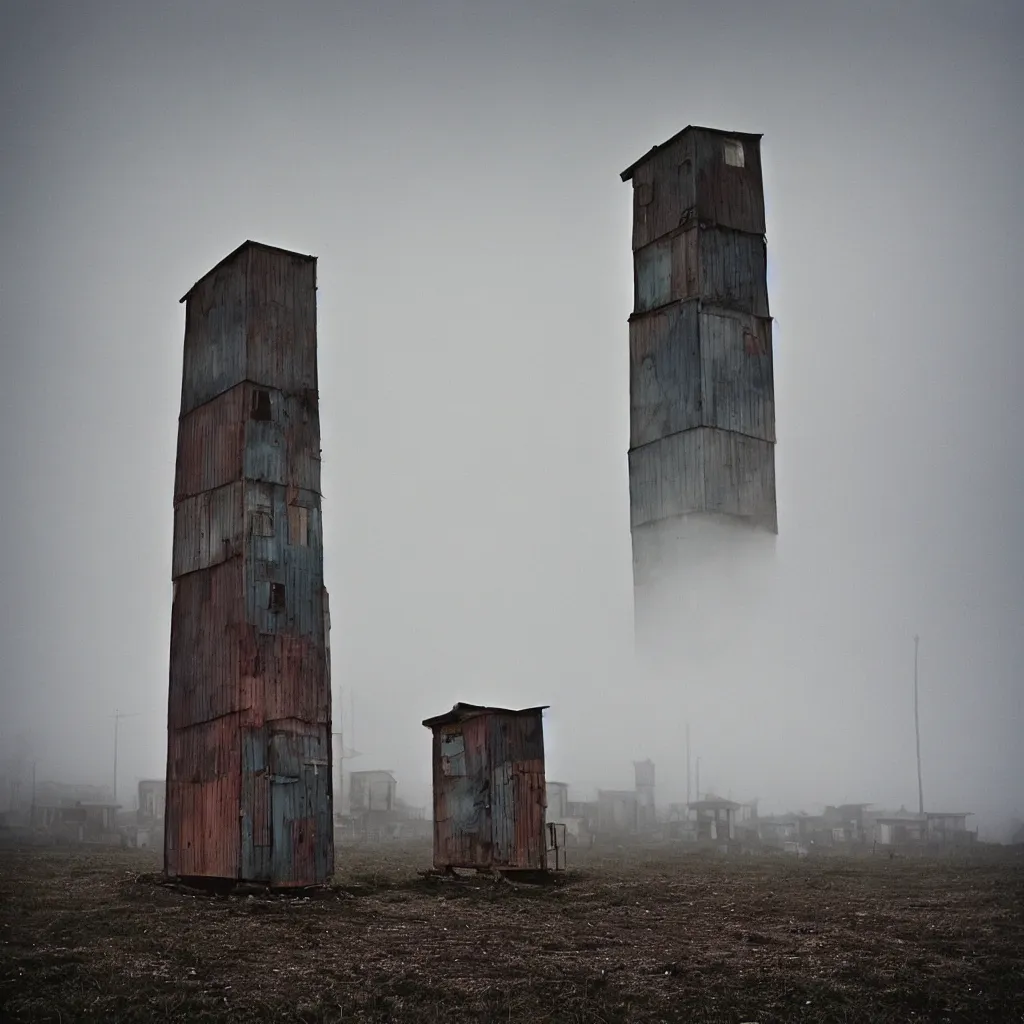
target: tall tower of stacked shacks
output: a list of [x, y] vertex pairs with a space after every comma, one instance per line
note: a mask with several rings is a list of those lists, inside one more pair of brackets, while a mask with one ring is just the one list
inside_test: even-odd
[[[701, 663], [694, 650], [737, 641], [742, 632], [742, 606], [759, 584], [749, 573], [771, 558], [777, 526], [774, 451], [775, 437], [772, 331], [768, 302], [764, 204], [759, 136], [690, 126], [638, 160], [620, 176], [633, 184], [634, 309], [629, 321], [631, 421], [629, 465], [637, 647], [640, 654], [656, 652], [661, 660], [647, 669], [682, 680]], [[724, 590], [730, 595], [727, 611], [709, 598]]]
[[318, 396], [315, 258], [247, 241], [200, 279], [186, 295], [183, 373], [174, 497], [173, 590], [169, 686], [165, 866], [169, 875], [242, 880], [291, 887], [325, 882], [333, 872], [328, 602], [323, 583]]

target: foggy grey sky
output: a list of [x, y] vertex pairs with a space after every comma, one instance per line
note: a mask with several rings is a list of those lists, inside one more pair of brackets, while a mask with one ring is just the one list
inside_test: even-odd
[[687, 689], [655, 691], [634, 672], [627, 477], [631, 195], [617, 173], [688, 123], [763, 133], [778, 424], [779, 554], [805, 633], [785, 637], [778, 660], [749, 681], [750, 709], [771, 753], [724, 764], [704, 737], [705, 784], [789, 807], [845, 798], [913, 806], [912, 633], [922, 633], [922, 742], [928, 802], [981, 811], [1024, 810], [1024, 547], [1018, 535], [1024, 491], [1019, 402], [1024, 366], [1017, 312], [1024, 249], [1021, 210], [1024, 8], [1012, 2], [646, 3], [0, 3], [0, 86], [4, 159], [0, 163], [0, 546], [0, 743], [27, 729], [46, 778], [79, 772], [108, 782], [114, 706], [142, 715], [123, 726], [121, 786], [164, 773], [173, 475], [186, 289], [246, 237], [318, 255], [326, 581], [331, 594], [334, 683], [354, 692], [358, 767], [393, 767], [403, 796], [425, 803], [430, 739], [419, 720], [461, 701], [548, 705], [549, 774], [581, 786], [631, 786], [631, 759], [654, 756], [665, 796], [676, 795]]

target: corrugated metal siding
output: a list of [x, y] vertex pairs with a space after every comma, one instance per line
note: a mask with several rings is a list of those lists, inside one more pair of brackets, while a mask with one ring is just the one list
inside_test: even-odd
[[182, 576], [176, 583], [171, 624], [169, 726], [172, 730], [241, 710], [240, 679], [242, 665], [251, 663], [255, 655], [252, 643], [252, 632], [245, 623], [242, 597], [244, 584], [242, 558], [235, 558], [211, 568]]
[[217, 269], [197, 284], [186, 300], [186, 318], [181, 409], [182, 416], [246, 379], [246, 259], [241, 255]]
[[545, 839], [544, 830], [546, 799], [542, 717], [538, 715], [481, 715], [460, 723], [438, 727], [434, 732], [433, 757], [435, 829], [434, 863], [436, 867], [544, 869], [545, 865]]
[[242, 482], [235, 482], [211, 491], [206, 491], [184, 500], [174, 509], [174, 540], [172, 562], [172, 578], [177, 579], [183, 575], [218, 564], [241, 554], [244, 531], [242, 489]]
[[247, 379], [291, 393], [317, 390], [316, 340], [316, 263], [304, 257], [253, 248], [248, 253]]
[[[295, 487], [321, 493], [320, 432], [316, 392], [288, 394], [278, 390], [243, 383], [189, 413], [180, 422], [175, 493], [175, 501], [245, 478]], [[272, 417], [268, 420], [253, 419], [251, 415], [258, 390], [267, 392]]]
[[630, 339], [631, 447], [638, 447], [664, 436], [700, 425], [702, 416], [701, 367], [697, 304], [691, 302], [667, 307], [658, 313], [632, 320], [629, 329]]
[[[760, 142], [756, 137], [742, 135], [730, 136], [695, 129], [659, 149], [633, 171], [633, 225], [632, 248], [637, 250], [691, 222], [730, 228], [758, 235], [765, 234], [765, 220]], [[727, 138], [743, 146], [744, 167], [730, 166], [723, 156]]]
[[436, 868], [455, 867], [488, 867], [492, 864], [491, 775], [486, 717], [479, 717], [454, 725], [441, 727], [434, 732], [433, 748], [434, 810], [434, 863]]
[[253, 881], [270, 882], [272, 874], [270, 804], [270, 781], [267, 757], [266, 730], [262, 727], [244, 729], [242, 736], [241, 840], [241, 857], [242, 877]]
[[251, 246], [241, 248], [189, 293], [186, 315], [186, 355], [175, 486], [174, 598], [172, 612], [169, 704], [167, 867], [173, 874], [244, 878], [293, 886], [326, 881], [333, 871], [330, 751], [330, 703], [326, 595], [323, 585], [318, 401], [316, 387], [315, 263], [307, 258]]
[[709, 303], [761, 316], [769, 316], [766, 277], [766, 247], [762, 237], [727, 229], [694, 227], [650, 244], [635, 253], [635, 314], [645, 313], [673, 302], [699, 298]]
[[700, 423], [775, 442], [774, 390], [771, 321], [743, 314], [703, 311], [700, 315], [700, 334], [702, 402]]
[[633, 178], [634, 197], [633, 249], [639, 249], [656, 239], [675, 231], [692, 220], [695, 212], [694, 137], [689, 133], [668, 146], [662, 147], [652, 158], [635, 170]]
[[165, 850], [169, 874], [182, 875], [236, 877], [238, 873], [238, 812], [241, 776], [241, 762], [237, 716], [230, 715], [173, 730], [169, 732], [167, 804], [165, 822]]
[[[313, 637], [321, 647], [325, 642], [324, 625], [322, 562], [322, 540], [319, 496], [309, 491], [292, 491], [277, 485], [249, 483], [246, 488], [246, 517], [250, 525], [246, 564], [246, 620], [263, 633]], [[289, 505], [306, 507], [306, 544], [291, 543], [303, 539], [289, 537]], [[258, 535], [252, 527], [265, 528], [267, 523], [273, 535]], [[283, 600], [281, 604], [280, 593], [283, 585]]]
[[757, 235], [765, 235], [765, 219], [760, 142], [755, 136], [731, 136], [730, 140], [742, 144], [745, 164], [742, 168], [729, 166], [724, 157], [725, 137], [712, 132], [700, 131], [695, 134], [694, 151], [696, 159], [695, 196], [698, 220], [703, 223], [727, 227]]
[[703, 430], [695, 429], [671, 435], [630, 451], [628, 459], [631, 503], [631, 526], [636, 527], [662, 518], [704, 511], [706, 506], [703, 467]]
[[775, 523], [774, 445], [770, 442], [727, 431], [710, 428], [698, 428], [666, 437], [629, 453], [631, 509], [631, 526], [635, 527], [666, 518], [704, 512], [726, 514], [750, 519], [773, 528]]
[[749, 519], [774, 530], [777, 526], [775, 480], [774, 447], [772, 443], [727, 431], [706, 429], [704, 441], [706, 510]]
[[248, 411], [248, 393], [244, 386], [239, 386], [183, 416], [179, 423], [175, 487], [175, 501], [226, 485], [240, 479]]
[[270, 728], [269, 747], [272, 879], [277, 886], [308, 885], [311, 878], [326, 878], [333, 870], [333, 826], [330, 815], [329, 726], [311, 728], [306, 722], [293, 721], [273, 723]]
[[775, 421], [772, 340], [769, 313], [760, 138], [689, 128], [631, 169], [634, 195], [634, 313], [630, 320], [631, 382], [631, 449], [629, 456], [632, 527], [697, 513], [737, 516], [776, 530], [774, 461]]
[[709, 229], [699, 230], [699, 296], [706, 302], [763, 317], [769, 316], [766, 276], [766, 245], [762, 237], [725, 229]]

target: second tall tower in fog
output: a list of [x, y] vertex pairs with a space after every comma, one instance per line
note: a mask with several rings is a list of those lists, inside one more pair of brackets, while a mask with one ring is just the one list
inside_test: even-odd
[[672, 590], [686, 578], [698, 589], [705, 574], [715, 574], [740, 565], [734, 552], [769, 554], [778, 528], [775, 481], [775, 420], [771, 322], [768, 303], [765, 216], [759, 137], [690, 126], [651, 151], [621, 174], [633, 187], [634, 308], [629, 322], [631, 427], [629, 473], [638, 645], [665, 650], [663, 632], [679, 629], [680, 609], [656, 595], [667, 584]]

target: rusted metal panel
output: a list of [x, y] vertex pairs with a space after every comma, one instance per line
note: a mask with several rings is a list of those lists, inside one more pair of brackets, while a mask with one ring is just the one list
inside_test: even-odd
[[246, 428], [247, 390], [243, 385], [234, 388], [183, 416], [179, 422], [175, 484], [175, 501], [226, 485], [240, 479]]
[[[249, 483], [246, 490], [246, 515], [251, 525], [247, 553], [246, 576], [246, 619], [262, 633], [314, 637], [319, 644], [325, 644], [323, 603], [322, 542], [319, 495], [310, 492], [291, 490], [277, 485]], [[293, 506], [303, 506], [305, 529], [303, 538], [290, 536], [289, 524], [298, 517], [289, 509]]]
[[251, 664], [255, 656], [252, 631], [244, 621], [244, 605], [241, 599], [244, 580], [242, 558], [235, 558], [211, 568], [182, 576], [177, 582], [171, 623], [169, 726], [174, 728], [209, 720], [241, 709], [240, 679], [244, 665]]
[[545, 823], [546, 789], [544, 777], [542, 708], [516, 712], [499, 709], [478, 709], [469, 716], [445, 721], [445, 716], [423, 723], [433, 729], [434, 837], [434, 863], [437, 868], [545, 869]]
[[241, 775], [238, 716], [229, 715], [187, 727], [169, 729], [165, 845], [168, 872], [175, 875], [218, 877], [238, 877], [238, 811]]
[[271, 388], [242, 383], [184, 416], [180, 422], [175, 490], [176, 501], [243, 479], [263, 481], [320, 493], [321, 483], [320, 431], [316, 392], [287, 393]]
[[270, 796], [272, 831], [272, 878], [275, 885], [285, 886], [311, 885], [333, 873], [333, 826], [330, 813], [330, 774], [329, 726], [315, 727], [293, 720], [288, 722], [275, 722], [270, 726], [269, 761]]
[[483, 717], [444, 726], [435, 732], [433, 765], [435, 804], [435, 867], [486, 867], [492, 864], [491, 838], [490, 783], [487, 723]]
[[315, 259], [247, 242], [198, 282], [186, 297], [185, 367], [175, 483], [175, 524], [169, 702], [167, 865], [174, 873], [238, 877], [292, 887], [326, 881], [334, 870], [331, 802], [328, 616], [323, 582], [320, 507], [320, 443], [316, 370]]
[[521, 869], [543, 870], [546, 864], [545, 810], [546, 806], [546, 789], [544, 781], [544, 764], [543, 759], [517, 762], [514, 767], [516, 812], [515, 817], [515, 839], [510, 866]]

